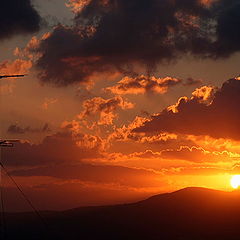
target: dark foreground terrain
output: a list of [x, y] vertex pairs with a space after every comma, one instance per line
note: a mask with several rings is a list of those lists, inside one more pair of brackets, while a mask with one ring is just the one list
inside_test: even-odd
[[32, 213], [6, 214], [6, 220], [5, 237], [3, 234], [1, 239], [42, 239], [60, 239], [73, 240], [71, 239], [96, 240], [100, 239], [105, 240], [139, 240], [143, 239], [150, 240], [157, 239], [168, 240], [234, 240], [240, 240], [240, 196], [239, 192], [234, 192], [230, 193], [200, 188], [188, 188], [176, 192], [154, 196], [146, 200], [132, 204], [98, 207], [86, 207], [60, 212], [43, 212], [41, 213], [47, 225], [46, 228]]

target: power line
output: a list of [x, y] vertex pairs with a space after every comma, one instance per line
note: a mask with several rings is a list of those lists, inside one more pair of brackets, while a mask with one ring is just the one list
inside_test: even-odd
[[[0, 227], [1, 231], [0, 235], [1, 233], [1, 239], [4, 239], [5, 237], [5, 225], [6, 227], [5, 220], [4, 208], [3, 195], [3, 183], [2, 179], [3, 181], [2, 174], [2, 168], [0, 165], [0, 197], [1, 213], [1, 223], [0, 221], [1, 226]], [[1, 161], [1, 155], [2, 157], [1, 152], [1, 146], [0, 149], [0, 163]]]
[[6, 233], [5, 229], [6, 227], [5, 209], [3, 195], [2, 175], [4, 170], [4, 172], [5, 174], [15, 186], [25, 201], [26, 201], [42, 224], [46, 232], [46, 233], [50, 234], [49, 228], [48, 225], [45, 220], [37, 209], [32, 202], [27, 196], [19, 185], [11, 175], [8, 171], [3, 164], [2, 159], [2, 147], [11, 147], [13, 146], [13, 142], [17, 142], [17, 140], [1, 140], [0, 143], [0, 197], [1, 215], [1, 219], [0, 223], [1, 233], [0, 232], [1, 239], [5, 239]]
[[[2, 147], [13, 147], [13, 143], [18, 142], [20, 141], [18, 140], [4, 140], [0, 139], [0, 196], [1, 216], [0, 226], [1, 230], [1, 239], [4, 239], [6, 235], [5, 230], [6, 223], [5, 214], [5, 209], [3, 195], [3, 190], [2, 173], [2, 169], [8, 177], [13, 183], [26, 202], [27, 202], [32, 209], [35, 214], [42, 223], [45, 228], [46, 232], [48, 230], [48, 226], [45, 220], [40, 213], [35, 207], [31, 201], [27, 196], [22, 189], [17, 183], [4, 166], [2, 160]], [[7, 78], [17, 78], [26, 76], [26, 74], [22, 75], [0, 75], [0, 79]], [[0, 130], [1, 132], [1, 127]]]
[[9, 178], [14, 184], [22, 196], [32, 209], [36, 215], [41, 221], [46, 228], [48, 227], [48, 226], [44, 219], [37, 209], [35, 207], [31, 201], [26, 195], [21, 188], [10, 174], [7, 170], [2, 163], [1, 161], [0, 164], [1, 167]]
[[6, 235], [6, 224], [5, 211], [5, 207], [3, 195], [3, 186], [4, 188], [3, 182], [2, 169], [0, 166], [0, 192], [1, 198], [0, 196], [1, 206], [1, 233], [2, 239], [4, 239]]

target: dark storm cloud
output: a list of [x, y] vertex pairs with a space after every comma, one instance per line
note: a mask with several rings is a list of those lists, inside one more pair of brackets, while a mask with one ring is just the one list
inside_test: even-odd
[[34, 8], [30, 0], [3, 0], [0, 4], [1, 9], [0, 20], [0, 40], [3, 39], [11, 37], [16, 34], [20, 34], [31, 33], [38, 31], [40, 28], [41, 18], [38, 13]]
[[219, 5], [221, 10], [219, 11], [219, 15], [217, 19], [217, 24], [216, 33], [217, 37], [216, 46], [216, 50], [215, 54], [217, 58], [219, 52], [222, 56], [228, 56], [233, 53], [240, 50], [239, 38], [240, 38], [240, 1], [238, 0], [226, 0], [224, 1], [219, 1], [218, 5]]
[[29, 126], [26, 127], [22, 127], [16, 124], [13, 124], [9, 126], [7, 132], [13, 134], [17, 134], [34, 133], [40, 133], [51, 132], [51, 130], [48, 124], [47, 123], [41, 128], [33, 128]]
[[193, 93], [193, 97], [191, 99], [181, 98], [175, 107], [175, 111], [170, 110], [173, 108], [164, 109], [160, 114], [153, 116], [149, 122], [145, 122], [142, 126], [133, 130], [136, 132], [170, 132], [186, 134], [201, 135], [208, 135], [217, 138], [230, 138], [240, 140], [239, 131], [240, 133], [240, 80], [236, 79], [230, 79], [224, 83], [221, 89], [212, 94], [212, 92], [207, 93], [205, 89], [199, 89]]
[[116, 71], [124, 73], [131, 73], [133, 63], [141, 63], [145, 65], [148, 73], [154, 70], [158, 63], [175, 60], [184, 54], [190, 53], [196, 56], [216, 58], [225, 57], [240, 50], [239, 38], [240, 34], [239, 24], [240, 18], [239, 8], [240, 0], [223, 0], [209, 1], [191, 0], [92, 0], [75, 16], [73, 28], [60, 25], [55, 28], [49, 38], [42, 40], [36, 52], [43, 54], [36, 64], [41, 81], [60, 86], [65, 86], [77, 82], [86, 82], [96, 73], [106, 73], [110, 74]]

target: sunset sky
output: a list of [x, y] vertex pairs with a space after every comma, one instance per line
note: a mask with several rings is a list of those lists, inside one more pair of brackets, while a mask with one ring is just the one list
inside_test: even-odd
[[[240, 174], [240, 80], [239, 73], [240, 51], [240, 0], [12, 0], [3, 2], [0, 18], [0, 74], [28, 74], [22, 79], [0, 79], [1, 138], [20, 139], [13, 149], [2, 149], [2, 162], [39, 209], [63, 209], [87, 205], [111, 204], [134, 201], [159, 193], [168, 192], [190, 186], [198, 186], [231, 191], [230, 181], [231, 175]], [[6, 178], [3, 182], [9, 199], [9, 206], [16, 201], [16, 191]]]

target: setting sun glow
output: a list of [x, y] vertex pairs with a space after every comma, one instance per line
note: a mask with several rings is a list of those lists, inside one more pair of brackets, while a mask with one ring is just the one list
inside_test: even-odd
[[240, 185], [240, 175], [234, 175], [231, 179], [231, 184], [232, 188], [237, 189]]

